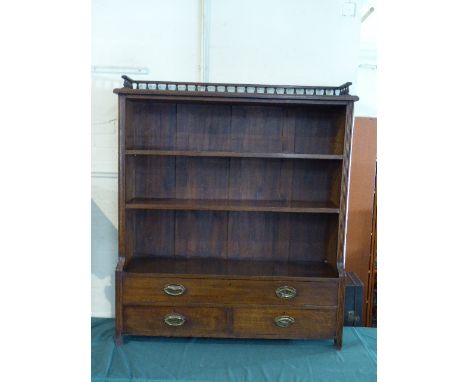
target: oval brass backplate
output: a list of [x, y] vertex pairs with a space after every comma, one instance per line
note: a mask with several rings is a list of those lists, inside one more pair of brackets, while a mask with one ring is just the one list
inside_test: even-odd
[[287, 316], [279, 316], [274, 319], [275, 325], [282, 328], [286, 328], [294, 324], [295, 323], [295, 319], [293, 317]]
[[165, 316], [164, 321], [167, 325], [172, 326], [180, 326], [184, 324], [185, 322], [185, 318], [183, 315], [174, 313], [175, 314], [169, 314]]
[[167, 294], [172, 296], [176, 296], [181, 295], [185, 293], [186, 289], [183, 285], [177, 284], [168, 284], [164, 286], [164, 292]]
[[288, 286], [281, 286], [276, 289], [276, 294], [279, 298], [284, 299], [290, 299], [295, 297], [297, 293], [296, 289], [292, 287]]

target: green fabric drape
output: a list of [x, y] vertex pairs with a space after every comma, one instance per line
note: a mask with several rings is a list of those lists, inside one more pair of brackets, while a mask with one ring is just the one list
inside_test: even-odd
[[152, 338], [132, 337], [126, 340], [123, 346], [116, 347], [114, 343], [114, 319], [92, 318], [92, 382], [110, 381], [114, 382], [185, 381], [250, 381], [307, 382], [376, 381], [376, 329], [370, 328], [344, 327], [343, 350], [336, 351], [332, 341], [266, 340], [207, 339], [193, 338], [168, 338], [156, 337]]

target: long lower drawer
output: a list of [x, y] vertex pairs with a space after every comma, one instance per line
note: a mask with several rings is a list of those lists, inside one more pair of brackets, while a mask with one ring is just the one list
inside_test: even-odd
[[283, 309], [279, 307], [239, 308], [226, 307], [222, 308], [216, 307], [156, 306], [125, 306], [123, 312], [124, 334], [145, 335], [149, 336], [202, 337], [249, 338], [294, 339], [310, 339], [331, 338], [335, 337], [336, 321], [336, 309]]

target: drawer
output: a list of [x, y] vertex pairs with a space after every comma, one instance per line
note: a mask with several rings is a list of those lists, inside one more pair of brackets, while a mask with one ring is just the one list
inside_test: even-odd
[[233, 310], [233, 332], [236, 337], [251, 338], [273, 338], [296, 339], [319, 338], [333, 338], [335, 335], [337, 309], [284, 309], [267, 307], [269, 308], [255, 308], [251, 309], [237, 308]]
[[260, 280], [226, 279], [215, 279], [165, 278], [128, 275], [124, 278], [123, 299], [123, 304], [158, 303], [172, 304], [176, 303], [187, 304], [196, 303], [237, 305], [242, 304], [251, 304], [297, 306], [337, 306], [338, 280], [332, 279], [328, 281], [282, 281]]
[[123, 313], [124, 332], [139, 335], [170, 336], [214, 336], [219, 335], [225, 332], [227, 328], [227, 324], [226, 315], [224, 309], [216, 308], [182, 307], [159, 306], [155, 307], [147, 306], [129, 306], [124, 308]]

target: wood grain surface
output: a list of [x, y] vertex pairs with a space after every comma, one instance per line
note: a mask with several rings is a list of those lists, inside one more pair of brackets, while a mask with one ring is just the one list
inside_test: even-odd
[[[339, 350], [342, 344], [344, 289], [344, 235], [346, 231], [347, 193], [351, 145], [353, 104], [357, 97], [347, 95], [327, 96], [236, 94], [135, 90], [126, 88], [114, 90], [119, 96], [119, 262], [116, 272], [116, 341], [121, 344], [123, 335], [222, 337], [235, 338], [332, 338]], [[278, 297], [277, 288], [294, 289], [295, 295], [288, 299]], [[176, 297], [165, 292], [168, 283], [185, 292]], [[286, 328], [277, 322], [289, 322]]]

